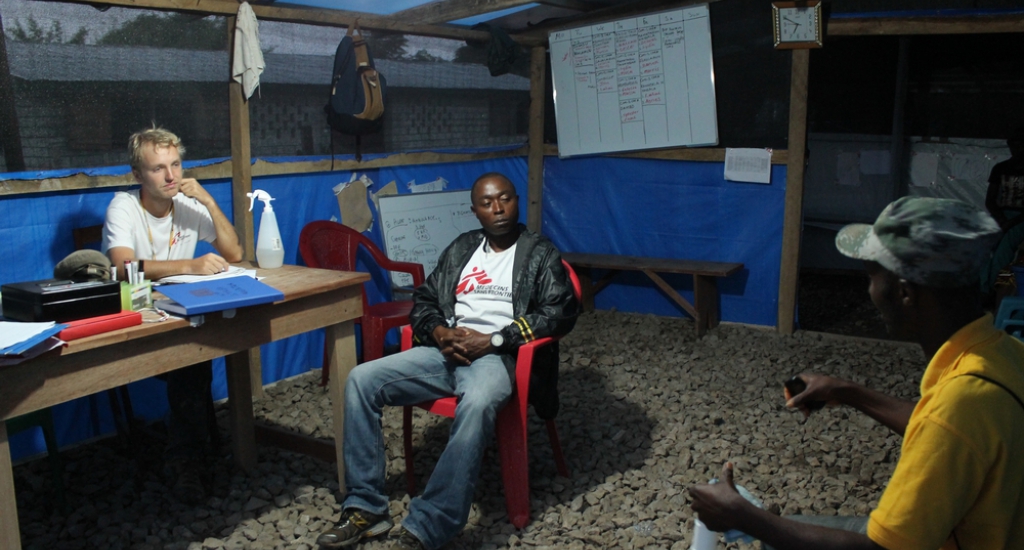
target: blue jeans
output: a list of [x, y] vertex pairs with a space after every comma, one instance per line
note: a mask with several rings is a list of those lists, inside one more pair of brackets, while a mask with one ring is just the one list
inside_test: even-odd
[[342, 508], [356, 508], [375, 514], [388, 514], [388, 498], [385, 492], [386, 459], [381, 420], [383, 406], [406, 406], [437, 398], [458, 396], [458, 403], [447, 446], [440, 457], [422, 495], [413, 499], [402, 525], [422, 542], [427, 549], [439, 548], [459, 534], [467, 521], [484, 451], [493, 434], [497, 413], [511, 395], [512, 387], [504, 364], [496, 354], [479, 358], [469, 366], [458, 366], [447, 361], [437, 348], [417, 347], [404, 352], [359, 365], [350, 373], [345, 390], [344, 447], [346, 498]]

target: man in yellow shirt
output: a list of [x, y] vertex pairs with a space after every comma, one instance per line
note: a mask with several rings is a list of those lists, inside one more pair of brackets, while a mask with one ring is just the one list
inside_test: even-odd
[[836, 246], [844, 255], [865, 261], [870, 281], [869, 293], [891, 335], [918, 342], [930, 360], [921, 383], [921, 399], [916, 403], [896, 399], [851, 382], [821, 375], [801, 374], [807, 388], [786, 403], [809, 413], [814, 403], [832, 402], [855, 407], [904, 437], [901, 456], [885, 493], [869, 518], [793, 516], [785, 519], [752, 506], [735, 491], [729, 462], [722, 470], [723, 483], [692, 487], [693, 508], [708, 527], [716, 531], [739, 529], [777, 548], [950, 549], [1007, 548], [1024, 544], [1024, 348], [1020, 341], [993, 327], [992, 317], [981, 309], [978, 287], [980, 272], [1000, 234], [999, 225], [984, 211], [956, 200], [904, 197], [887, 206], [873, 226], [854, 223], [837, 234]]

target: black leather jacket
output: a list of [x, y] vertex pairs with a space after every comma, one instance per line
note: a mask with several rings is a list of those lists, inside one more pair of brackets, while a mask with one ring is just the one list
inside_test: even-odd
[[[501, 356], [514, 385], [516, 352], [521, 345], [542, 337], [567, 334], [573, 327], [579, 312], [579, 304], [574, 295], [571, 283], [562, 264], [559, 252], [547, 238], [532, 232], [521, 225], [513, 263], [513, 282], [512, 286], [513, 322], [500, 330], [505, 340]], [[414, 306], [409, 316], [416, 341], [422, 345], [438, 346], [431, 336], [438, 325], [448, 326], [448, 320], [454, 318], [455, 293], [462, 271], [485, 236], [481, 229], [462, 234], [441, 253], [437, 266], [424, 283], [413, 294]], [[537, 350], [531, 378], [530, 400], [541, 418], [554, 418], [558, 407], [557, 390], [558, 349], [557, 344]]]

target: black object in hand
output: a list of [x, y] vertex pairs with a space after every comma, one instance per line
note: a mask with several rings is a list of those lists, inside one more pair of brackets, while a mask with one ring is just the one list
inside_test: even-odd
[[[796, 396], [806, 390], [806, 382], [798, 376], [794, 376], [784, 383], [785, 388], [788, 390], [791, 398]], [[803, 403], [803, 406], [812, 411], [823, 408], [826, 403], [823, 401], [811, 401]]]

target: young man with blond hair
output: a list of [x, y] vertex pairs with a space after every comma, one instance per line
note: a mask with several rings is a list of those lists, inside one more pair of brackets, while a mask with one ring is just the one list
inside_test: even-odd
[[[130, 165], [139, 189], [116, 193], [106, 212], [102, 248], [119, 271], [119, 278], [124, 279], [124, 261], [138, 261], [148, 280], [179, 274], [213, 274], [226, 270], [230, 263], [241, 261], [243, 252], [233, 226], [210, 195], [194, 178], [183, 178], [182, 159], [184, 148], [177, 135], [155, 126], [133, 134], [129, 140]], [[202, 503], [207, 494], [204, 459], [209, 439], [206, 410], [211, 380], [210, 361], [167, 373], [167, 392], [171, 412], [168, 424], [169, 440], [166, 455], [168, 465], [174, 477], [174, 495], [186, 503]], [[210, 242], [217, 252], [193, 258], [198, 241]]]

